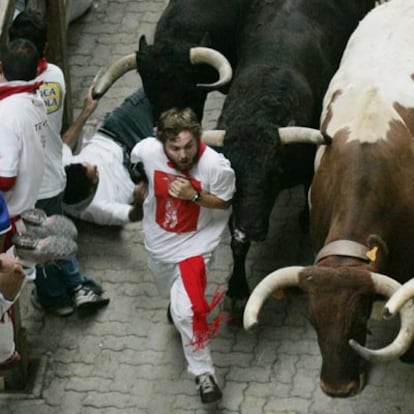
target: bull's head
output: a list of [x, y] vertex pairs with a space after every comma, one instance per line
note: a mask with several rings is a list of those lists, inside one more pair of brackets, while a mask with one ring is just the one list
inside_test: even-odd
[[353, 268], [334, 268], [319, 266], [306, 267], [290, 267], [277, 270], [266, 277], [256, 286], [249, 299], [244, 312], [244, 325], [246, 330], [257, 324], [259, 312], [265, 300], [276, 291], [291, 286], [299, 287], [308, 293], [310, 320], [316, 331], [322, 358], [321, 379], [321, 387], [324, 392], [333, 397], [346, 397], [358, 393], [364, 385], [364, 361], [360, 356], [382, 361], [394, 359], [405, 353], [414, 337], [414, 329], [411, 322], [414, 315], [414, 307], [410, 304], [401, 309], [401, 326], [399, 334], [392, 344], [380, 350], [370, 351], [357, 343], [365, 343], [367, 324], [374, 296], [378, 294], [389, 298], [401, 285], [387, 276]]
[[[286, 176], [290, 180], [294, 180], [286, 161], [286, 153], [291, 150], [291, 156], [295, 157], [296, 147], [287, 144], [326, 144], [330, 138], [323, 135], [320, 131], [302, 127], [287, 127], [279, 128], [268, 123], [257, 125], [254, 121], [251, 126], [244, 124], [242, 131], [230, 127], [228, 131], [218, 130], [204, 132], [203, 139], [207, 144], [218, 147], [222, 146], [224, 155], [230, 160], [232, 167], [235, 171], [237, 191], [233, 199], [233, 235], [241, 241], [260, 241], [266, 238], [269, 226], [269, 220], [276, 197], [282, 188], [286, 188]], [[313, 152], [309, 146], [309, 160]]]
[[[94, 92], [95, 97], [101, 97], [119, 77], [128, 71], [136, 69], [141, 76], [145, 92], [153, 108], [154, 119], [157, 119], [162, 112], [173, 107], [188, 107], [192, 108], [201, 121], [206, 96], [209, 91], [217, 89], [230, 81], [232, 76], [232, 69], [226, 58], [216, 50], [205, 47], [192, 47], [184, 48], [173, 45], [168, 45], [168, 51], [148, 45], [144, 35], [139, 40], [139, 50], [135, 53], [125, 56], [113, 64], [105, 71], [97, 76], [95, 83]], [[213, 67], [219, 74], [219, 80], [208, 83], [201, 83], [210, 81], [214, 72]]]

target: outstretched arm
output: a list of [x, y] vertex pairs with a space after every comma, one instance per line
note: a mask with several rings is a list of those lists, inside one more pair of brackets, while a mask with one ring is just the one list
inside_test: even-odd
[[63, 142], [67, 144], [72, 150], [75, 148], [83, 128], [86, 122], [90, 116], [95, 110], [98, 104], [98, 100], [93, 99], [92, 94], [94, 86], [93, 84], [88, 90], [86, 97], [84, 99], [84, 105], [82, 111], [76, 119], [68, 129], [63, 135], [62, 138]]

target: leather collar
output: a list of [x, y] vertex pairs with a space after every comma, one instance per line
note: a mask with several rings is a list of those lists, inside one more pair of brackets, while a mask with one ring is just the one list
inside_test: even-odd
[[368, 263], [370, 262], [370, 258], [366, 255], [369, 251], [368, 247], [360, 243], [349, 240], [337, 240], [327, 244], [320, 250], [315, 259], [315, 265], [319, 262], [324, 258], [331, 256], [345, 256], [357, 258], [363, 260]]

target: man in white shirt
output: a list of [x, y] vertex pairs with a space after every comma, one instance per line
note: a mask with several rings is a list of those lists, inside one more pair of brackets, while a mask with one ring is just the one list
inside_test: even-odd
[[134, 162], [142, 162], [148, 181], [148, 186], [143, 207], [143, 227], [149, 266], [161, 295], [170, 299], [169, 313], [173, 322], [181, 336], [183, 349], [188, 365], [188, 371], [195, 376], [202, 403], [215, 403], [221, 399], [222, 393], [217, 384], [209, 346], [210, 339], [214, 337], [223, 318], [221, 314], [209, 325], [207, 321], [207, 316], [219, 302], [224, 292], [214, 294], [211, 303], [206, 302], [205, 293], [207, 281], [207, 268], [215, 249], [218, 245], [231, 213], [230, 205], [235, 189], [235, 176], [229, 161], [209, 147], [201, 140], [201, 127], [193, 111], [189, 108], [182, 110], [174, 108], [161, 114], [157, 129], [157, 138], [148, 138], [141, 141], [133, 148], [130, 159]]
[[[64, 206], [65, 212], [71, 216], [102, 225], [123, 225], [141, 219], [139, 215], [141, 199], [137, 200], [136, 197], [140, 197], [140, 190], [143, 184], [138, 184], [129, 160], [129, 155], [134, 145], [142, 139], [151, 135], [153, 131], [153, 121], [150, 103], [141, 88], [126, 98], [120, 106], [106, 116], [103, 122], [92, 137], [85, 141], [79, 153], [73, 154], [71, 149], [76, 147], [83, 125], [96, 107], [97, 101], [93, 101], [92, 94], [93, 88], [90, 88], [86, 97], [83, 110], [77, 119], [63, 136], [64, 145], [63, 152], [64, 163], [67, 168], [68, 183], [65, 191]], [[82, 185], [88, 195], [88, 186], [93, 187], [93, 178], [99, 179], [90, 200], [79, 189], [81, 181], [86, 183]], [[97, 173], [94, 178], [92, 166], [97, 166]], [[77, 177], [72, 177], [77, 170]], [[78, 164], [76, 168], [73, 164]], [[83, 173], [79, 172], [83, 168]]]
[[[35, 76], [39, 55], [33, 43], [25, 39], [19, 39], [11, 42], [2, 49], [0, 68], [0, 183], [1, 199], [1, 221], [0, 236], [2, 248], [1, 253], [12, 247], [11, 236], [19, 225], [21, 213], [34, 206], [41, 183], [44, 167], [43, 146], [46, 140], [47, 118], [43, 101], [36, 92], [40, 84], [32, 81]], [[12, 311], [11, 306], [22, 288], [24, 277], [23, 268], [13, 259], [0, 254], [0, 369], [10, 368], [21, 359], [15, 348]], [[10, 222], [8, 216], [10, 212]]]
[[[2, 51], [2, 60], [0, 67], [0, 187], [7, 205], [13, 229], [22, 212], [34, 206], [41, 183], [44, 170], [44, 153], [43, 149], [46, 139], [48, 123], [44, 104], [40, 96], [36, 92], [40, 85], [32, 80], [35, 76], [38, 57], [38, 53], [33, 43], [25, 39], [18, 39], [9, 43]], [[6, 248], [10, 247], [11, 241], [6, 239]]]

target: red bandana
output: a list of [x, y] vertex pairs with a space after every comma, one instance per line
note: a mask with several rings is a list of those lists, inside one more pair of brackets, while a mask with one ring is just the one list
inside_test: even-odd
[[39, 58], [38, 64], [36, 76], [38, 76], [46, 70], [48, 66], [48, 62], [47, 62], [46, 58], [41, 58], [40, 60]]
[[190, 343], [185, 345], [194, 345], [196, 350], [203, 349], [206, 345], [207, 341], [217, 335], [221, 323], [230, 319], [225, 316], [222, 310], [219, 314], [209, 325], [207, 321], [207, 315], [218, 305], [225, 294], [225, 291], [219, 291], [219, 286], [217, 286], [210, 303], [205, 300], [206, 276], [206, 270], [203, 255], [188, 258], [179, 262], [179, 266], [184, 286], [192, 304], [193, 312], [193, 337]]
[[34, 93], [41, 86], [43, 82], [41, 81], [39, 82], [31, 83], [16, 85], [9, 85], [5, 82], [4, 86], [0, 84], [0, 100], [1, 100], [10, 96], [14, 94], [26, 92], [27, 93]]

